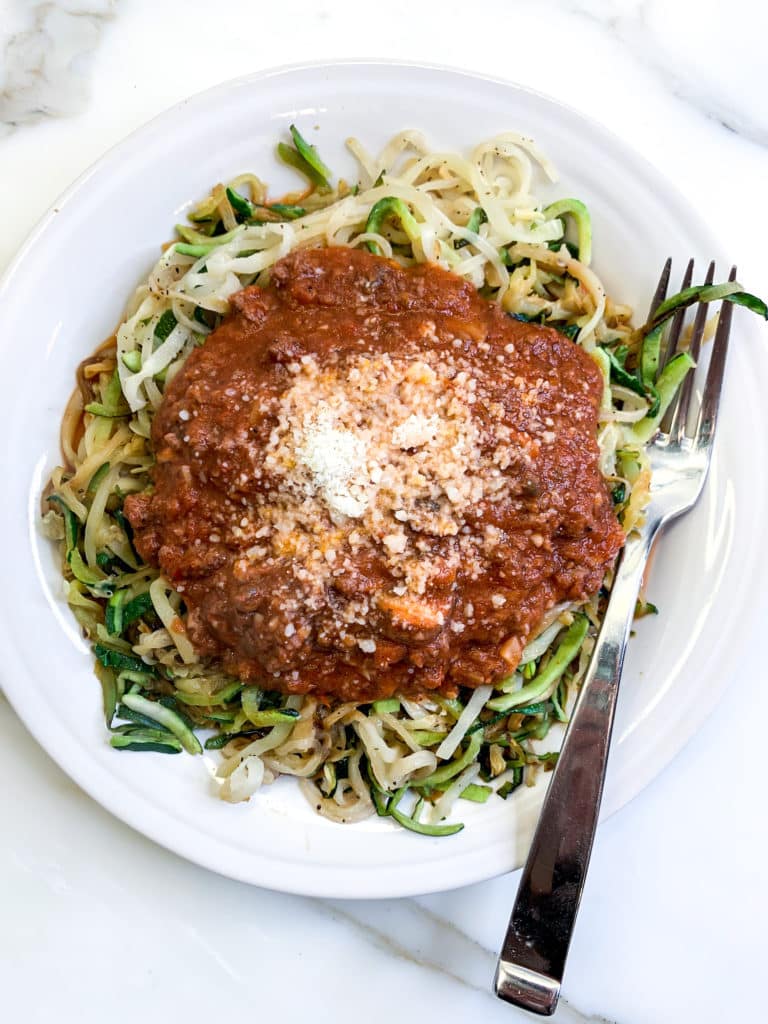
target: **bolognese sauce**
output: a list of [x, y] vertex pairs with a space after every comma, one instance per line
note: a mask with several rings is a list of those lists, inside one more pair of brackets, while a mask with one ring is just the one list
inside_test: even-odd
[[199, 655], [219, 657], [229, 672], [270, 689], [363, 702], [396, 693], [417, 696], [498, 681], [515, 669], [525, 643], [549, 608], [562, 601], [581, 601], [597, 589], [624, 539], [599, 467], [595, 427], [604, 383], [589, 354], [554, 329], [511, 319], [460, 278], [431, 264], [405, 268], [361, 250], [335, 247], [295, 252], [274, 265], [268, 287], [251, 286], [231, 297], [231, 314], [189, 358], [168, 387], [151, 429], [156, 460], [152, 491], [125, 498], [140, 555], [165, 573], [188, 607], [187, 632]]

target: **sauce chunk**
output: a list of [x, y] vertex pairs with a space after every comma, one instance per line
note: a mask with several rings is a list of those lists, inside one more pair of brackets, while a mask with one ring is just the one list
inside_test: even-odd
[[556, 330], [513, 320], [456, 276], [429, 264], [406, 269], [382, 258], [344, 247], [294, 252], [275, 265], [268, 288], [250, 287], [231, 297], [232, 312], [171, 382], [153, 423], [154, 491], [125, 499], [139, 553], [166, 574], [188, 605], [188, 635], [200, 655], [221, 658], [227, 671], [272, 689], [365, 701], [395, 693], [416, 696], [499, 680], [514, 669], [527, 638], [554, 603], [584, 599], [598, 588], [623, 539], [599, 466], [595, 434], [603, 380], [592, 357]]

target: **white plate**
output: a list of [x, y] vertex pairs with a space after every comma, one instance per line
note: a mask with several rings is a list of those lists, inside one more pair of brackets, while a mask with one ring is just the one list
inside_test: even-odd
[[[702, 262], [721, 255], [698, 216], [656, 171], [602, 128], [558, 103], [515, 86], [444, 69], [372, 63], [285, 68], [229, 83], [178, 105], [111, 150], [58, 201], [29, 239], [0, 285], [0, 334], [4, 375], [3, 432], [6, 439], [6, 490], [1, 507], [5, 585], [0, 596], [2, 684], [10, 700], [37, 740], [88, 793], [125, 822], [192, 861], [247, 882], [296, 893], [357, 897], [397, 896], [446, 889], [493, 876], [520, 865], [534, 826], [543, 787], [524, 790], [508, 801], [460, 808], [467, 828], [450, 839], [420, 838], [379, 820], [339, 827], [314, 815], [291, 780], [282, 779], [246, 805], [231, 806], [214, 799], [209, 773], [213, 759], [117, 753], [107, 745], [90, 655], [64, 602], [52, 547], [38, 534], [38, 498], [43, 481], [58, 458], [57, 428], [78, 362], [114, 329], [127, 296], [146, 272], [188, 205], [217, 181], [253, 169], [279, 189], [295, 181], [273, 158], [275, 142], [295, 120], [333, 168], [354, 174], [343, 140], [353, 133], [374, 149], [403, 126], [422, 129], [436, 147], [464, 147], [508, 127], [532, 136], [561, 170], [559, 193], [585, 199], [594, 216], [595, 266], [616, 298], [645, 307], [665, 256], [672, 255], [680, 268], [691, 254]], [[766, 431], [753, 421], [762, 405], [756, 382], [766, 370], [761, 350], [741, 338], [732, 347], [724, 415], [710, 482], [700, 507], [663, 539], [649, 590], [662, 615], [640, 623], [625, 672], [602, 816], [622, 806], [667, 765], [711, 710], [728, 682], [728, 651], [750, 634], [750, 593], [757, 584], [758, 561], [749, 558], [749, 538], [759, 536], [766, 518]], [[13, 781], [23, 799], [23, 765]], [[752, 328], [738, 317], [739, 335]]]

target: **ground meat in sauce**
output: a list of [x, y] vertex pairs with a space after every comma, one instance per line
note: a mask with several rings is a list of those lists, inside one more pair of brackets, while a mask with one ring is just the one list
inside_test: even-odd
[[199, 654], [221, 658], [227, 671], [271, 689], [364, 701], [396, 693], [417, 696], [498, 680], [515, 668], [526, 639], [548, 609], [560, 601], [581, 600], [596, 590], [623, 540], [600, 470], [595, 435], [603, 379], [590, 356], [556, 330], [513, 320], [456, 276], [429, 264], [406, 269], [363, 251], [331, 248], [293, 253], [275, 265], [268, 288], [250, 287], [231, 297], [232, 313], [191, 357], [169, 386], [153, 423], [154, 491], [125, 499], [138, 551], [172, 581], [187, 602], [189, 636]]

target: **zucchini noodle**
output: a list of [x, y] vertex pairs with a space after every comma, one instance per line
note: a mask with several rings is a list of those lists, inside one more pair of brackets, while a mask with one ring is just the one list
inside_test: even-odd
[[462, 797], [475, 802], [503, 798], [555, 762], [556, 754], [539, 750], [550, 729], [564, 721], [589, 660], [608, 590], [581, 604], [552, 607], [526, 645], [520, 666], [504, 680], [447, 698], [392, 699], [359, 705], [272, 693], [229, 677], [214, 660], [198, 657], [186, 634], [184, 601], [157, 569], [144, 565], [132, 545], [132, 530], [122, 511], [124, 496], [151, 488], [151, 424], [167, 383], [228, 312], [230, 296], [253, 283], [265, 285], [275, 262], [297, 247], [364, 246], [405, 266], [430, 260], [468, 281], [511, 316], [553, 326], [592, 354], [605, 381], [598, 428], [599, 463], [625, 533], [641, 524], [650, 489], [649, 460], [634, 428], [659, 412], [654, 382], [640, 372], [642, 333], [632, 326], [628, 307], [611, 302], [589, 261], [591, 242], [588, 213], [578, 200], [560, 200], [554, 217], [535, 194], [541, 177], [556, 181], [555, 169], [530, 140], [509, 131], [481, 143], [469, 154], [433, 151], [420, 133], [404, 130], [374, 156], [355, 138], [347, 144], [359, 167], [357, 186], [331, 182], [316, 152], [294, 131], [295, 150], [281, 143], [280, 156], [307, 177], [310, 186], [275, 203], [258, 177], [245, 173], [216, 188], [193, 209], [136, 293], [115, 336], [82, 365], [62, 426], [63, 465], [53, 472], [44, 496], [44, 527], [60, 547], [68, 604], [94, 648], [111, 745], [118, 749], [173, 753], [201, 748], [221, 751], [217, 790], [225, 801], [245, 801], [282, 775], [293, 775], [316, 811], [335, 822], [355, 822], [376, 813], [422, 835], [450, 835], [463, 826], [445, 822]]

